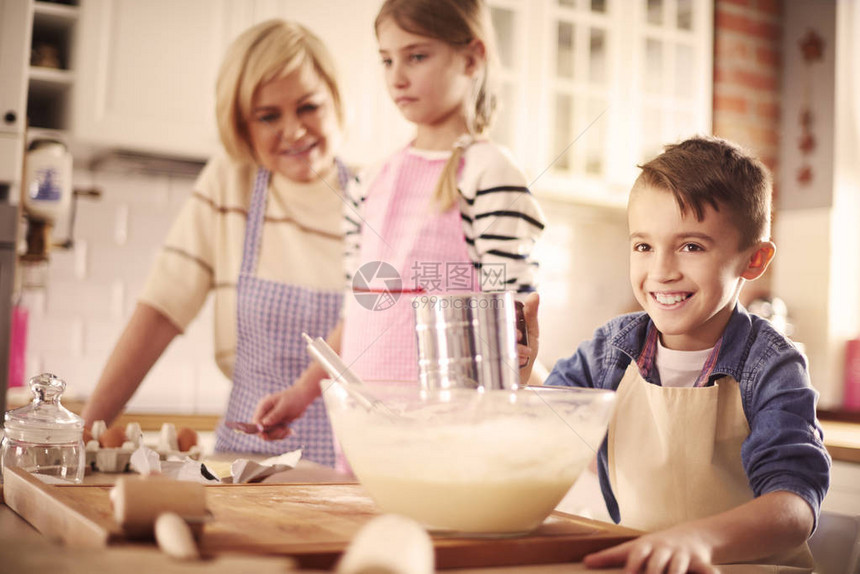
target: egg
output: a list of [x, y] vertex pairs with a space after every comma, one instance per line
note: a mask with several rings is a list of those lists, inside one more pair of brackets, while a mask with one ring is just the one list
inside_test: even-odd
[[126, 441], [126, 437], [124, 429], [118, 426], [107, 428], [100, 436], [98, 441], [102, 448], [119, 448]]
[[85, 445], [89, 442], [93, 440], [93, 435], [90, 429], [88, 428], [84, 428], [83, 431], [83, 436], [82, 438]]
[[198, 444], [198, 435], [193, 429], [186, 427], [182, 427], [177, 432], [177, 436], [178, 450], [181, 452], [187, 452], [192, 447]]

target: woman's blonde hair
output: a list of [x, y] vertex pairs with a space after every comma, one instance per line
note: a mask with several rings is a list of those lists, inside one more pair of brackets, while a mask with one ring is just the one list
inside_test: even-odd
[[[477, 136], [486, 132], [491, 126], [497, 104], [494, 82], [496, 60], [495, 39], [489, 11], [483, 0], [386, 0], [378, 12], [375, 22], [375, 29], [378, 35], [380, 25], [390, 18], [402, 29], [410, 33], [442, 41], [457, 49], [464, 48], [476, 40], [484, 46], [484, 64], [478, 72], [470, 102], [465, 108], [467, 127], [470, 135]], [[434, 194], [434, 200], [443, 212], [453, 206], [458, 199], [457, 174], [465, 144], [458, 140], [441, 176]]]
[[339, 123], [343, 125], [343, 112], [334, 61], [324, 44], [316, 35], [300, 24], [272, 18], [248, 29], [235, 39], [228, 49], [220, 68], [216, 85], [216, 115], [220, 139], [227, 153], [235, 160], [244, 163], [254, 163], [256, 159], [250, 139], [248, 125], [254, 94], [259, 87], [268, 82], [285, 77], [302, 66], [310, 65], [328, 87]]

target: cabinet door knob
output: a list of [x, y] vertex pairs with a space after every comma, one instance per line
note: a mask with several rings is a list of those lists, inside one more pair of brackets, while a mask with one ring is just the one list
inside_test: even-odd
[[17, 121], [17, 116], [15, 112], [13, 111], [7, 111], [4, 115], [4, 119], [5, 123], [9, 124], [13, 124]]

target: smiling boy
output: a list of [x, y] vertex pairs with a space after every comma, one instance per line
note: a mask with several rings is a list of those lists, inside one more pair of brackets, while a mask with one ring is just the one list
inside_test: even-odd
[[666, 147], [665, 152], [643, 166], [629, 196], [630, 276], [634, 294], [644, 311], [617, 317], [602, 327], [569, 358], [558, 362], [545, 384], [616, 389], [616, 412], [598, 456], [601, 486], [609, 512], [617, 522], [650, 532], [641, 538], [586, 558], [587, 566], [626, 565], [632, 571], [664, 572], [709, 571], [712, 563], [753, 562], [808, 567], [813, 565], [805, 541], [813, 530], [829, 481], [830, 458], [823, 446], [815, 409], [818, 394], [810, 385], [804, 356], [765, 320], [747, 313], [737, 300], [744, 283], [764, 274], [776, 248], [770, 240], [771, 178], [765, 166], [739, 148], [721, 139], [699, 137]]

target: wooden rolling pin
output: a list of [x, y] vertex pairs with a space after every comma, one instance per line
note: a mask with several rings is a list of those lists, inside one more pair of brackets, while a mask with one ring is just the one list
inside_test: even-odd
[[435, 570], [435, 558], [432, 540], [424, 528], [417, 522], [404, 516], [388, 514], [375, 517], [362, 527], [350, 543], [337, 566], [336, 574], [433, 574]]
[[190, 559], [199, 557], [194, 537], [202, 532], [203, 524], [207, 515], [204, 485], [193, 482], [172, 480], [157, 476], [122, 477], [110, 493], [115, 519], [129, 538], [140, 538], [155, 537], [161, 549], [166, 553], [177, 558]]

